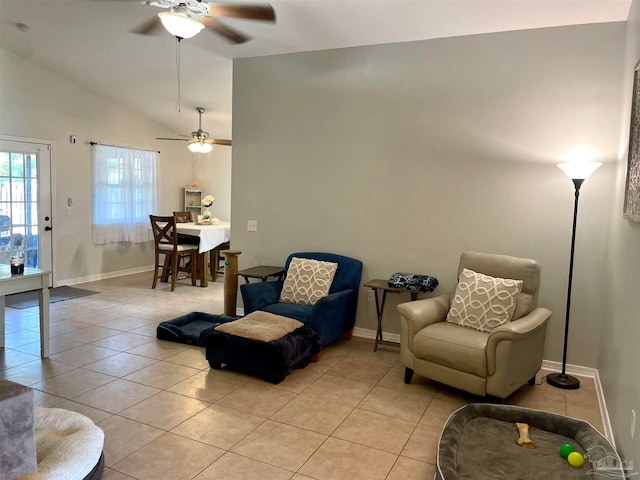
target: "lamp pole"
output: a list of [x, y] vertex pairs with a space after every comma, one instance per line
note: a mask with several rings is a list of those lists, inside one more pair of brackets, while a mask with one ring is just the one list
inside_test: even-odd
[[568, 339], [571, 299], [574, 259], [578, 205], [580, 188], [585, 179], [589, 177], [602, 164], [598, 162], [578, 162], [574, 163], [566, 163], [558, 165], [573, 182], [575, 189], [574, 211], [571, 244], [566, 310], [563, 349], [562, 372], [549, 374], [546, 379], [549, 384], [558, 388], [569, 389], [578, 389], [580, 385], [579, 379], [573, 376], [566, 374], [566, 362]]

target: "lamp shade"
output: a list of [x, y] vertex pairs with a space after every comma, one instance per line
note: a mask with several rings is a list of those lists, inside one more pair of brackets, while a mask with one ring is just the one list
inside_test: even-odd
[[599, 168], [603, 164], [600, 162], [569, 162], [565, 163], [561, 163], [557, 165], [570, 179], [586, 179]]
[[163, 12], [158, 14], [159, 17], [165, 29], [175, 36], [184, 39], [190, 38], [196, 35], [204, 28], [203, 24], [194, 19], [182, 14], [171, 12]]
[[196, 141], [191, 141], [193, 142], [189, 142], [188, 147], [189, 150], [194, 153], [198, 153], [201, 151], [200, 148], [200, 142]]

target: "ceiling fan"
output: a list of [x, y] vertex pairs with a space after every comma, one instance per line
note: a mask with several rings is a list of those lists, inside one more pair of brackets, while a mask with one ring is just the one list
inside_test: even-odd
[[211, 151], [214, 144], [227, 146], [231, 146], [231, 140], [217, 139], [209, 138], [209, 133], [201, 129], [201, 117], [205, 110], [203, 107], [197, 107], [196, 110], [199, 115], [199, 121], [198, 130], [191, 133], [191, 138], [173, 138], [157, 137], [156, 139], [161, 140], [184, 141], [188, 141], [188, 148], [191, 152], [198, 153], [207, 153]]
[[235, 44], [243, 43], [251, 39], [250, 37], [219, 21], [217, 17], [227, 17], [271, 22], [275, 23], [275, 13], [270, 4], [254, 4], [244, 5], [232, 3], [208, 2], [197, 0], [146, 0], [145, 4], [155, 7], [167, 9], [170, 11], [162, 12], [135, 28], [132, 32], [145, 35], [157, 33], [162, 26], [178, 39], [191, 38], [205, 28], [222, 36], [225, 40]]

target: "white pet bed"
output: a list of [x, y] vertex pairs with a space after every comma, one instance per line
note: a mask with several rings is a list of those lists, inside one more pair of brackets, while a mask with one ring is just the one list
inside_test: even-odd
[[36, 438], [37, 472], [48, 480], [100, 480], [104, 466], [103, 448], [104, 440], [104, 432], [84, 415], [64, 409], [35, 407], [34, 412], [34, 422]]

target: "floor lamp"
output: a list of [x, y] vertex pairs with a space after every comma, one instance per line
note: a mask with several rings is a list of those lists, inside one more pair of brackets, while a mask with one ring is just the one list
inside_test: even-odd
[[559, 388], [568, 389], [577, 389], [580, 385], [579, 379], [565, 373], [566, 369], [566, 360], [570, 313], [571, 295], [576, 231], [579, 191], [582, 184], [594, 171], [603, 164], [599, 162], [571, 162], [556, 165], [573, 181], [575, 188], [575, 197], [571, 246], [567, 298], [563, 353], [562, 368], [562, 372], [549, 374], [546, 381], [551, 385]]

